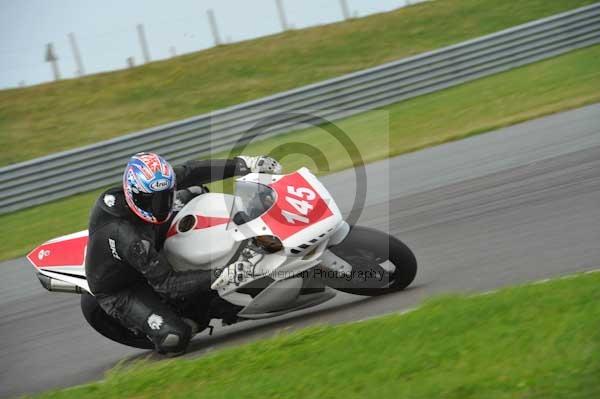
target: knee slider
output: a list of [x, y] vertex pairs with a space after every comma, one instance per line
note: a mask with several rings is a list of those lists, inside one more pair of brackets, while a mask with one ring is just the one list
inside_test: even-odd
[[183, 352], [186, 348], [191, 338], [190, 326], [184, 325], [183, 328], [165, 328], [165, 332], [158, 336], [156, 342], [157, 351], [160, 353], [172, 353]]

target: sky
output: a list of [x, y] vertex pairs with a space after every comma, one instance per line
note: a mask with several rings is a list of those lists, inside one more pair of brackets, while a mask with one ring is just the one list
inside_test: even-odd
[[[170, 58], [172, 46], [178, 55], [212, 47], [214, 43], [207, 17], [207, 9], [213, 9], [221, 37], [224, 41], [233, 42], [276, 33], [282, 30], [276, 7], [276, 0], [171, 0], [0, 0], [0, 89], [35, 84], [52, 80], [53, 76], [50, 64], [44, 61], [47, 43], [53, 43], [62, 79], [76, 77], [77, 68], [68, 37], [69, 33], [74, 33], [80, 52], [86, 74], [125, 68], [127, 57], [133, 57], [136, 64], [142, 63], [143, 57], [135, 25], [143, 24], [152, 60]], [[338, 21], [342, 19], [340, 0], [281, 0], [289, 24], [296, 28], [300, 28]], [[362, 16], [391, 10], [405, 5], [410, 0], [346, 0], [352, 15]]]

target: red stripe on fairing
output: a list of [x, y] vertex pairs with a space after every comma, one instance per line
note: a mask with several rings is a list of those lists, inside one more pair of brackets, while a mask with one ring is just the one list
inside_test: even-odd
[[[206, 216], [198, 215], [193, 215], [196, 220], [193, 230], [199, 230], [204, 229], [228, 223], [230, 219], [229, 218], [215, 217]], [[176, 227], [178, 223], [174, 223], [169, 229], [167, 233], [167, 238], [172, 236], [178, 234], [177, 228]]]
[[83, 266], [85, 259], [85, 253], [88, 240], [88, 236], [84, 236], [65, 240], [42, 244], [29, 253], [27, 257], [32, 264], [37, 268], [55, 267], [64, 266]]
[[228, 223], [230, 219], [229, 218], [215, 217], [210, 217], [198, 215], [195, 215], [196, 219], [196, 225], [193, 229], [198, 230]]
[[177, 234], [178, 233], [176, 227], [177, 223], [172, 225], [171, 225], [167, 233], [167, 238], [172, 237], [172, 236]]

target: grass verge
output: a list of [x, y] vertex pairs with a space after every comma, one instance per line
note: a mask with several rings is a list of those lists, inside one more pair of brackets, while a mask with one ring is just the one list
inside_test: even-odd
[[129, 132], [188, 117], [394, 60], [452, 44], [529, 21], [592, 3], [597, 0], [535, 0], [517, 1], [477, 0], [436, 0], [391, 12], [331, 25], [288, 32], [260, 39], [215, 48], [166, 61], [156, 62], [135, 69], [101, 74], [28, 88], [0, 91], [0, 166], [79, 146], [93, 143]]
[[600, 273], [582, 274], [537, 285], [520, 286], [481, 296], [452, 295], [429, 300], [418, 310], [402, 315], [391, 315], [367, 321], [337, 326], [321, 326], [218, 352], [199, 359], [187, 360], [178, 359], [151, 364], [142, 362], [130, 368], [117, 369], [108, 373], [104, 382], [43, 394], [38, 398], [118, 398], [122, 397], [215, 398], [259, 398], [274, 397], [297, 398], [498, 398], [594, 398], [600, 396], [597, 379], [600, 374]]
[[[389, 106], [381, 110], [362, 114], [337, 122], [361, 151], [363, 159], [368, 162], [457, 139], [540, 116], [600, 101], [600, 46], [594, 46], [538, 63]], [[41, 242], [54, 237], [86, 228], [89, 209], [98, 195], [99, 190], [36, 207], [0, 216], [0, 259], [8, 259], [23, 255]], [[352, 163], [343, 147], [318, 127], [289, 135], [283, 135], [252, 144], [244, 152], [250, 154], [268, 153], [274, 148], [285, 143], [308, 143], [322, 150], [328, 160], [330, 172], [352, 167]], [[304, 155], [293, 154], [282, 158], [286, 170], [292, 170], [303, 165], [312, 166], [312, 161]], [[387, 118], [381, 118], [382, 110], [387, 112]]]

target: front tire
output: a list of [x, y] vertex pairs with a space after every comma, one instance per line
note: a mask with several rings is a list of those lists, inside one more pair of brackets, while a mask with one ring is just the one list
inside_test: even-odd
[[[331, 248], [330, 251], [352, 265], [352, 276], [331, 276], [331, 273], [323, 272], [325, 283], [335, 289], [352, 294], [367, 296], [377, 296], [402, 290], [412, 283], [416, 275], [417, 269], [417, 261], [411, 249], [397, 238], [375, 229], [359, 226], [353, 226], [348, 235], [341, 243]], [[393, 270], [390, 270], [390, 262], [393, 266]]]

